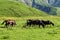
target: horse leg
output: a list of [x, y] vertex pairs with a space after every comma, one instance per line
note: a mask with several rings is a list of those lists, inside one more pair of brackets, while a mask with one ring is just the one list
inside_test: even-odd
[[13, 28], [14, 24], [13, 23], [9, 25], [11, 25]]
[[5, 27], [8, 28], [8, 24], [5, 24]]
[[45, 25], [42, 25], [43, 28], [45, 28]]
[[39, 27], [40, 29], [40, 25], [39, 23]]
[[13, 27], [13, 24], [10, 25]]
[[10, 24], [12, 27], [15, 26], [15, 23], [11, 22]]
[[28, 24], [26, 25], [30, 27], [32, 25], [33, 24]]

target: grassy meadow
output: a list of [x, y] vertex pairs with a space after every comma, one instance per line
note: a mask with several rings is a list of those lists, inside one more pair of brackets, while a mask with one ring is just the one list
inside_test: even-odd
[[[15, 0], [0, 0], [0, 36], [0, 40], [60, 40], [60, 17], [56, 16], [51, 16], [40, 10], [30, 7], [29, 7], [26, 5], [22, 3], [18, 2]], [[38, 19], [43, 20], [41, 19], [45, 20], [49, 20], [52, 21], [55, 25], [54, 26], [50, 25], [52, 26], [49, 25], [44, 28], [42, 28], [42, 25], [39, 29], [38, 25], [31, 27], [33, 26], [30, 27], [28, 26], [25, 28], [22, 27], [26, 24], [26, 20], [28, 19]], [[4, 25], [1, 25], [1, 23], [6, 19], [12, 19], [16, 21], [17, 25], [13, 27], [9, 26], [8, 28], [4, 28]], [[59, 16], [59, 12], [60, 8], [57, 13], [58, 13]]]
[[[9, 25], [9, 28], [4, 28], [4, 25], [0, 25], [0, 40], [60, 40], [60, 17], [55, 17], [57, 16], [53, 17], [55, 16], [51, 16], [49, 17], [22, 17], [24, 18], [20, 17], [19, 18], [15, 17], [1, 17], [0, 20], [0, 24], [4, 21], [2, 20], [9, 19], [14, 19], [16, 21], [17, 25], [14, 27], [10, 27]], [[42, 28], [42, 25], [39, 29], [38, 26], [32, 26], [34, 27], [30, 26], [32, 27], [27, 26], [27, 28], [23, 28], [23, 26], [26, 22], [27, 19], [40, 19], [41, 21], [41, 19], [45, 20], [49, 20], [53, 22], [53, 23], [56, 25], [52, 26], [49, 25], [44, 28]]]

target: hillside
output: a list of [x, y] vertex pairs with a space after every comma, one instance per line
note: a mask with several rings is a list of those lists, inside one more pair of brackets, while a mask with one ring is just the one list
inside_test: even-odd
[[[35, 0], [35, 2], [41, 5], [49, 6], [60, 7], [60, 0]], [[30, 5], [31, 5], [33, 0], [18, 0], [16, 1], [20, 1], [26, 4], [27, 2], [29, 6]]]
[[50, 0], [18, 0], [16, 1], [21, 2], [28, 5], [29, 6], [31, 6], [38, 9], [43, 11], [47, 13], [48, 14], [52, 15], [56, 15], [57, 13], [56, 12], [57, 10], [53, 5], [49, 4], [54, 2], [50, 2], [53, 0], [48, 1]]
[[48, 0], [48, 3], [52, 6], [56, 7], [60, 7], [60, 0]]
[[58, 6], [57, 9], [57, 15], [60, 16], [60, 8]]
[[25, 5], [22, 3], [15, 1], [2, 0], [0, 0], [0, 16], [4, 16], [13, 17], [17, 17], [30, 16], [43, 16], [48, 14], [45, 14], [45, 13], [34, 8], [29, 7], [26, 5]]

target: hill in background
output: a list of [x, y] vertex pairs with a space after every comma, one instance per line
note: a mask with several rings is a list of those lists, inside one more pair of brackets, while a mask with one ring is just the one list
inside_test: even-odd
[[48, 15], [44, 12], [34, 8], [30, 7], [29, 7], [26, 5], [22, 3], [15, 1], [4, 0], [0, 0], [0, 16], [4, 16], [13, 17], [17, 17], [30, 16], [44, 16]]
[[57, 15], [56, 10], [57, 12], [57, 9], [51, 6], [48, 2], [48, 0], [15, 0], [21, 2], [28, 5], [29, 6], [33, 7], [42, 11], [46, 12], [48, 14], [53, 15]]
[[43, 11], [47, 13], [47, 14], [54, 15], [58, 15], [58, 13], [57, 13], [59, 9], [55, 7], [59, 7], [60, 6], [59, 2], [60, 4], [60, 0], [15, 0], [21, 2], [28, 5], [29, 6], [31, 6], [38, 9]]

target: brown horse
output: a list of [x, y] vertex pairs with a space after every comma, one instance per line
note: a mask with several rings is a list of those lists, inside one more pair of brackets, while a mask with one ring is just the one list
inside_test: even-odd
[[5, 20], [4, 20], [2, 24], [5, 24], [5, 27], [8, 27], [9, 25], [13, 26], [17, 24], [16, 23], [15, 20], [9, 19]]

